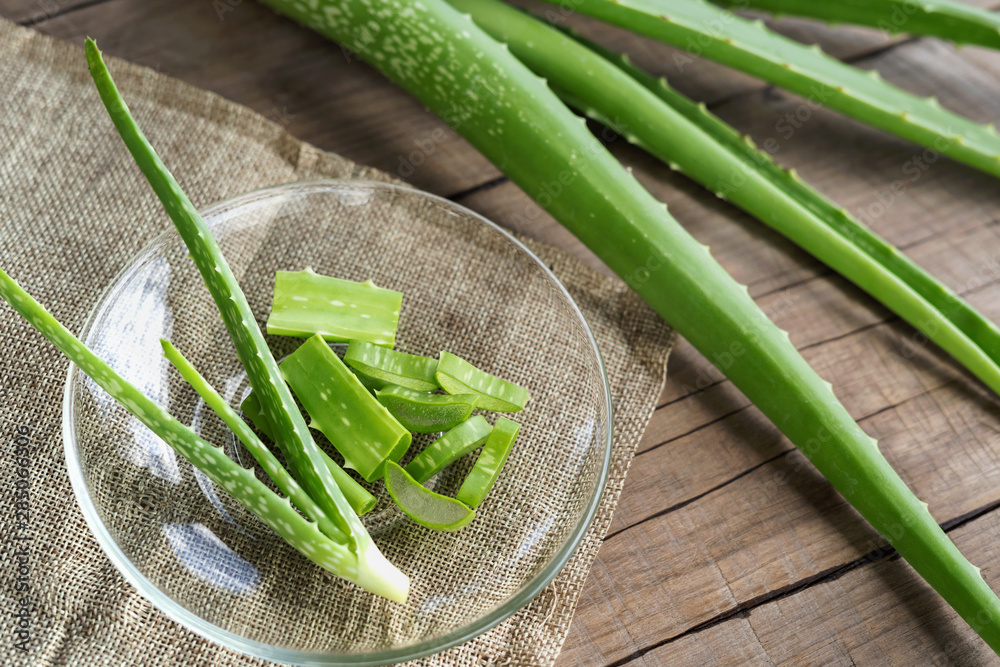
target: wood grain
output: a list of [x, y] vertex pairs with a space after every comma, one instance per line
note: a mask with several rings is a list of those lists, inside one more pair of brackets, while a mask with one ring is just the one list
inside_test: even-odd
[[[671, 359], [670, 377], [627, 480], [617, 513], [580, 601], [559, 665], [930, 664], [984, 665], [994, 659], [968, 629], [829, 487], [791, 446], [706, 359], [682, 342]], [[907, 325], [762, 225], [617, 138], [608, 146], [673, 213], [739, 279], [825, 378], [865, 430], [879, 438], [886, 456], [994, 585], [1000, 589], [1000, 559], [994, 548], [1000, 528], [1000, 425], [995, 398]], [[0, 14], [75, 43], [92, 34], [105, 51], [165, 72], [254, 108], [305, 140], [405, 178], [416, 185], [450, 197], [517, 231], [561, 246], [596, 267], [601, 263], [440, 121], [351, 55], [249, 1], [221, 13], [208, 0], [56, 0], [58, 7], [27, 0], [0, 0]], [[788, 132], [788, 114], [801, 113], [805, 101], [700, 59], [678, 67], [677, 51], [570, 14], [563, 19], [698, 98], [759, 143], [770, 136], [781, 142], [777, 158], [877, 229], [994, 319], [1000, 321], [1000, 191], [995, 180], [937, 156], [910, 182], [921, 149], [823, 110], [809, 109], [808, 119]], [[900, 40], [873, 31], [786, 20], [774, 24], [783, 32], [883, 75], [917, 93], [939, 95], [943, 104], [979, 121], [996, 121], [1000, 107], [1000, 55], [979, 49], [955, 50], [935, 40]], [[887, 199], [895, 181], [905, 181], [905, 192]], [[534, 12], [552, 8], [524, 0]]]

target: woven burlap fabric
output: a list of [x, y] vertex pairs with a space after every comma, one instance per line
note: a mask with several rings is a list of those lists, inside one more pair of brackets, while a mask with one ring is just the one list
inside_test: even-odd
[[[5, 664], [144, 665], [261, 664], [201, 638], [162, 615], [116, 572], [85, 524], [70, 487], [61, 436], [62, 398], [68, 364], [63, 357], [6, 305], [0, 305], [0, 400], [0, 587], [4, 619], [0, 624], [0, 659]], [[170, 224], [118, 140], [87, 76], [82, 49], [0, 22], [0, 87], [6, 102], [0, 115], [0, 264], [72, 330], [78, 331], [102, 290], [137, 251]], [[594, 272], [559, 251], [533, 242], [530, 247], [552, 268], [581, 308], [601, 349], [613, 393], [614, 453], [609, 483], [594, 523], [565, 569], [536, 599], [505, 622], [465, 644], [419, 662], [426, 665], [551, 664], [564, 641], [578, 597], [610, 521], [630, 461], [659, 394], [672, 338], [668, 328], [620, 282]], [[302, 143], [251, 111], [148, 70], [115, 61], [111, 68], [137, 119], [198, 207], [248, 190], [289, 181], [334, 178], [389, 180], [385, 175]], [[428, 295], [420, 307], [433, 310], [433, 293], [457, 289], [440, 262], [494, 241], [452, 234], [414, 236], [412, 279]], [[448, 317], [435, 320], [447, 332], [453, 325], [454, 343], [487, 354], [484, 361], [517, 377], [519, 364], [514, 341], [491, 345], [465, 337], [466, 331], [496, 332], [554, 296], [540, 285], [527, 302], [514, 303], [492, 320], [448, 325]], [[260, 271], [258, 249], [281, 244], [280, 234], [252, 248], [234, 246], [230, 259], [241, 280], [251, 280]], [[16, 614], [26, 581], [31, 599], [28, 653], [15, 649]], [[329, 268], [359, 279], [379, 263], [380, 249], [373, 246], [369, 260]], [[151, 482], [148, 470], [137, 466], [115, 472], [124, 489]], [[27, 467], [30, 483], [30, 515], [17, 514], [17, 481]], [[406, 330], [400, 332], [411, 350], [438, 343], [419, 326]], [[199, 367], [215, 382], [226, 373], [223, 357], [198, 357]], [[413, 209], [413, 219], [382, 220], [387, 234], [433, 216], [433, 211]], [[116, 520], [141, 532], [143, 514], [125, 507]], [[192, 332], [177, 327], [177, 344], [197, 349]], [[110, 432], [123, 427], [125, 418], [115, 412], [100, 426]], [[193, 319], [208, 305], [198, 301], [183, 304]], [[496, 284], [529, 280], [497, 273]], [[170, 570], [171, 563], [151, 562], [149, 571]], [[564, 372], [577, 373], [570, 359], [562, 359]], [[27, 461], [18, 445], [30, 440]], [[537, 484], [551, 486], [554, 481], [540, 474]], [[27, 552], [27, 575], [17, 567]]]

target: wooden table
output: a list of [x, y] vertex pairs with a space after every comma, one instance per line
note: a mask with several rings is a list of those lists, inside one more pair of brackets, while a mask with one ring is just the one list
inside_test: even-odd
[[[682, 341], [671, 359], [668, 383], [632, 467], [614, 521], [579, 604], [559, 665], [860, 664], [868, 665], [985, 664], [995, 661], [974, 635], [807, 464], [796, 450], [700, 355]], [[840, 278], [750, 218], [618, 140], [608, 146], [724, 264], [783, 329], [870, 434], [880, 438], [885, 455], [996, 589], [1000, 585], [1000, 424], [996, 398], [918, 334]], [[529, 198], [419, 104], [348, 54], [253, 2], [238, 0], [0, 0], [0, 15], [75, 43], [92, 34], [106, 52], [160, 70], [253, 108], [308, 142], [393, 173], [529, 235], [552, 242], [595, 264], [599, 263], [552, 220], [543, 217], [525, 227]], [[661, 75], [760, 142], [773, 137], [780, 147], [777, 158], [861, 217], [996, 320], [1000, 321], [1000, 185], [993, 179], [702, 60], [680, 66], [671, 49], [577, 19], [584, 30]], [[956, 50], [935, 40], [893, 40], [877, 31], [827, 28], [790, 20], [780, 29], [919, 93], [937, 93], [943, 104], [982, 122], [1000, 120], [1000, 54], [978, 49]], [[406, 156], [422, 145], [424, 163], [409, 170]]]

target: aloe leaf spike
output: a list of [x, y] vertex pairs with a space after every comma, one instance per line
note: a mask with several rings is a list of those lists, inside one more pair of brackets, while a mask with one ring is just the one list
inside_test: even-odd
[[96, 383], [148, 428], [254, 514], [298, 551], [321, 567], [374, 593], [399, 602], [406, 602], [409, 581], [376, 551], [358, 555], [346, 544], [325, 535], [314, 522], [307, 520], [294, 509], [287, 498], [281, 498], [258, 479], [253, 470], [244, 468], [229, 458], [222, 449], [207, 442], [124, 379], [63, 326], [4, 272], [0, 269], [0, 296]]
[[[729, 11], [700, 0], [575, 0], [572, 6], [576, 11], [642, 35], [685, 49], [692, 49], [692, 54], [678, 54], [679, 67], [700, 55], [784, 88], [867, 124], [917, 143], [995, 176], [1000, 176], [1000, 136], [992, 126], [980, 125], [945, 109], [934, 99], [921, 98], [887, 83], [876, 71], [863, 71], [828, 56], [817, 47], [807, 46], [771, 31], [762, 22], [743, 19]], [[557, 0], [545, 0], [557, 4]]]
[[[703, 122], [696, 123], [656, 93], [667, 90], [661, 84], [654, 91], [632, 76], [636, 68], [627, 71], [566, 34], [520, 11], [502, 4], [467, 0], [453, 0], [454, 5], [465, 10], [494, 37], [506, 43], [514, 55], [549, 82], [550, 86], [568, 103], [609, 126], [622, 125], [631, 141], [712, 191], [732, 201], [833, 268], [923, 332], [1000, 395], [1000, 368], [990, 355], [903, 278], [884, 266], [879, 259], [901, 255], [870, 231], [863, 238], [877, 245], [880, 257], [863, 251], [851, 238], [864, 232], [860, 223], [845, 228], [836, 216], [831, 224], [798, 196], [801, 190], [816, 192], [772, 163], [767, 155], [754, 149], [734, 133], [704, 128], [706, 112], [696, 115], [697, 105], [687, 101], [687, 111]], [[927, 276], [923, 291], [938, 294], [943, 287]], [[826, 212], [835, 209], [827, 202]], [[680, 96], [672, 91], [671, 101]], [[941, 299], [939, 305], [950, 305]]]
[[[788, 340], [787, 334], [773, 325], [748, 295], [746, 287], [736, 283], [695, 239], [615, 160], [541, 80], [464, 15], [440, 0], [401, 4], [390, 0], [319, 0], [312, 6], [293, 0], [265, 0], [268, 5], [357, 53], [443, 118], [600, 257], [613, 271], [627, 280], [642, 270], [647, 278], [632, 284], [642, 298], [734, 383], [798, 447], [830, 482], [897, 550], [995, 650], [1000, 651], [1000, 600], [887, 463], [873, 440], [861, 430], [834, 395], [829, 384], [818, 377]], [[555, 182], [564, 183], [560, 196], [552, 196], [542, 186]]]
[[293, 475], [323, 511], [347, 536], [349, 546], [357, 555], [366, 580], [371, 579], [377, 588], [381, 577], [394, 586], [407, 579], [382, 556], [338, 487], [323, 460], [263, 338], [247, 300], [206, 224], [139, 128], [119, 92], [94, 41], [88, 38], [85, 45], [87, 61], [98, 92], [119, 134], [182, 237], [218, 308], [251, 384], [267, 415]]
[[936, 37], [957, 43], [1000, 49], [1000, 16], [986, 9], [948, 0], [715, 0], [718, 4], [747, 9], [756, 9], [779, 15], [799, 16], [817, 19], [832, 23], [854, 24], [872, 27], [888, 33], [903, 33]]

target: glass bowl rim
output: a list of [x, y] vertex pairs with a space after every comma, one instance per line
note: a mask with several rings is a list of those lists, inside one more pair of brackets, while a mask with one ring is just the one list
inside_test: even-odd
[[[465, 642], [491, 629], [531, 602], [558, 574], [576, 551], [596, 516], [609, 477], [613, 444], [613, 415], [610, 386], [602, 356], [589, 325], [572, 296], [548, 266], [510, 232], [481, 215], [448, 199], [403, 184], [363, 179], [342, 178], [295, 181], [256, 189], [214, 203], [198, 211], [206, 220], [228, 210], [237, 209], [256, 202], [296, 193], [325, 192], [333, 189], [358, 188], [396, 192], [427, 199], [456, 213], [468, 216], [498, 233], [533, 260], [563, 295], [582, 326], [587, 341], [597, 361], [602, 383], [604, 406], [608, 417], [604, 430], [604, 448], [598, 482], [580, 520], [555, 555], [531, 581], [504, 603], [470, 624], [444, 635], [397, 649], [357, 654], [323, 654], [278, 647], [246, 638], [212, 624], [175, 601], [148, 580], [122, 551], [101, 519], [87, 489], [72, 422], [69, 418], [74, 408], [74, 386], [79, 368], [70, 363], [64, 390], [62, 428], [65, 454], [71, 485], [86, 522], [103, 551], [119, 572], [141, 595], [169, 618], [196, 634], [217, 644], [249, 656], [296, 665], [353, 666], [390, 664], [425, 657]], [[81, 332], [89, 330], [111, 290], [138, 261], [178, 232], [171, 226], [156, 236], [131, 257], [99, 294], [81, 328]]]

